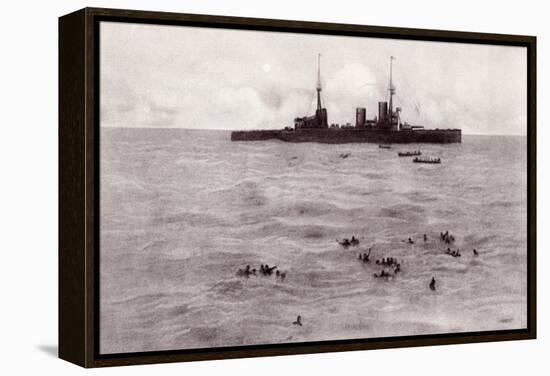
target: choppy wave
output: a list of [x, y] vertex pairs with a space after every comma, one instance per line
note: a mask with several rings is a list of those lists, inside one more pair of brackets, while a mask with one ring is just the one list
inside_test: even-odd
[[[524, 137], [465, 137], [460, 145], [401, 145], [388, 150], [369, 144], [324, 145], [283, 143], [278, 141], [230, 143], [228, 132], [132, 129], [101, 129], [101, 243], [100, 352], [107, 353], [326, 340], [522, 328], [526, 326], [526, 141]], [[411, 149], [442, 158], [442, 165], [418, 166], [408, 158], [397, 158], [397, 151]], [[264, 275], [238, 276], [237, 270], [248, 265], [258, 269], [261, 264], [275, 265], [287, 273], [285, 279]], [[375, 260], [391, 256], [400, 262], [402, 271], [391, 278], [374, 278], [384, 267], [375, 265]], [[457, 237], [452, 249], [460, 248], [461, 257], [448, 256], [438, 234], [448, 230]], [[360, 238], [360, 246], [343, 248], [335, 241], [354, 234]], [[358, 254], [367, 252], [371, 248], [371, 263], [358, 261]], [[437, 280], [436, 292], [427, 288], [432, 276]], [[291, 324], [301, 314], [303, 327]], [[339, 158], [340, 153], [351, 153], [347, 159]]]

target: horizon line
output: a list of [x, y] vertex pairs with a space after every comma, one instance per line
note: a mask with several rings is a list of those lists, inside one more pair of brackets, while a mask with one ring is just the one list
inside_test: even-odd
[[[247, 131], [270, 130], [283, 130], [278, 128], [252, 129], [237, 129], [215, 128], [196, 128], [174, 127], [156, 127], [126, 126], [100, 126], [100, 128], [125, 129], [157, 129], [161, 130], [166, 129], [187, 130], [196, 131]], [[496, 133], [467, 133], [463, 132], [462, 134], [468, 136], [511, 136], [526, 137], [528, 134], [518, 134]], [[431, 130], [430, 128], [426, 130]]]

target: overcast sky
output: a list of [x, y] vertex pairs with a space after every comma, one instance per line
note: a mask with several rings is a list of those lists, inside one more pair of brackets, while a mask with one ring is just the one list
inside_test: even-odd
[[265, 129], [292, 126], [294, 117], [312, 114], [315, 107], [315, 95], [317, 54], [322, 53], [321, 64], [324, 106], [328, 109], [329, 123], [355, 122], [355, 107], [367, 107], [367, 118], [376, 116], [378, 100], [388, 100], [389, 58], [394, 55], [394, 83], [397, 89], [395, 103], [402, 108], [402, 120], [432, 128], [461, 128], [466, 134], [508, 134], [525, 135], [527, 123], [527, 57], [525, 48], [496, 46], [300, 34], [102, 22], [100, 32], [101, 126], [118, 127], [169, 127], [219, 129]]

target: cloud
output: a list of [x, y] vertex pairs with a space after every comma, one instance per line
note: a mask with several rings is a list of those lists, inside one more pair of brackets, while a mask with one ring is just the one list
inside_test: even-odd
[[317, 54], [322, 53], [322, 79], [324, 104], [328, 110], [329, 122], [353, 122], [356, 106], [367, 107], [367, 117], [372, 118], [377, 114], [377, 102], [388, 100], [389, 55], [397, 56], [394, 62], [394, 82], [397, 88], [395, 105], [403, 108], [402, 120], [432, 128], [458, 127], [466, 133], [526, 133], [526, 69], [525, 48], [330, 36], [133, 24], [101, 23], [101, 126], [145, 127], [219, 128], [226, 129], [280, 128], [292, 124], [295, 117], [311, 114], [314, 110]]

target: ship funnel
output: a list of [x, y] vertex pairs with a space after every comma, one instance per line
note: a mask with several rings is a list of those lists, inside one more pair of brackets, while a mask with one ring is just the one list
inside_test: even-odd
[[364, 127], [366, 123], [366, 108], [362, 107], [358, 107], [356, 110], [356, 127]]
[[386, 102], [378, 102], [378, 118], [379, 122], [386, 122], [388, 118], [388, 103]]

